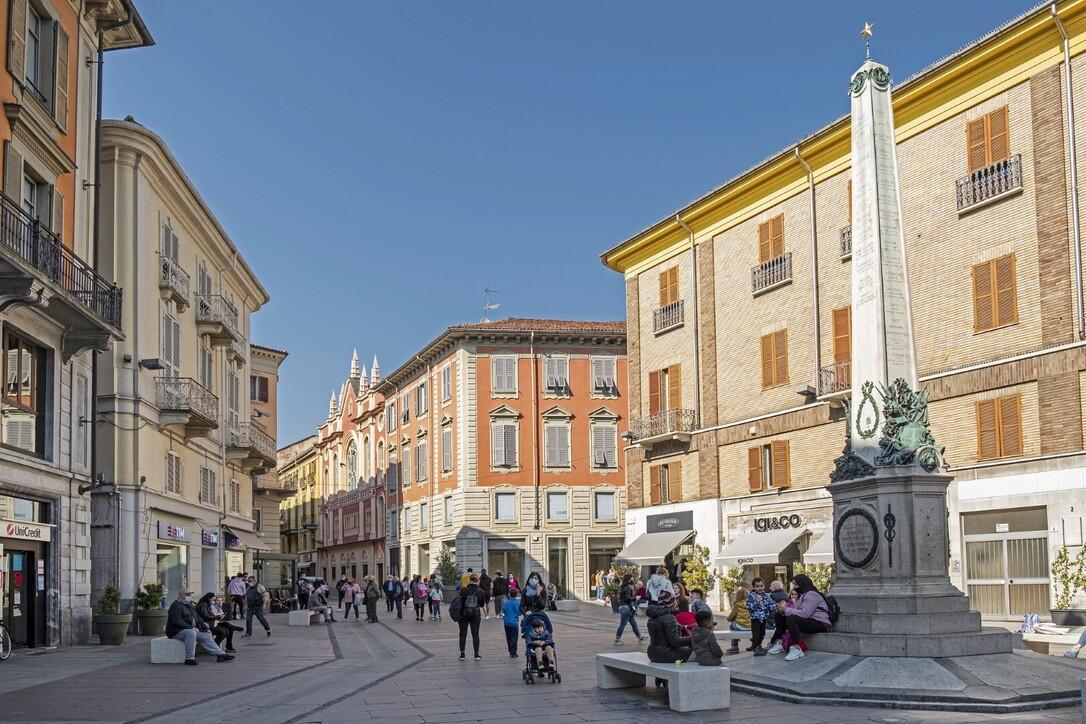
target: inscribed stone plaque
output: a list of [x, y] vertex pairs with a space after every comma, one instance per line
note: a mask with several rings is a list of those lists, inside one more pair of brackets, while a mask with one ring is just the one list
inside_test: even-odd
[[863, 568], [873, 560], [877, 552], [879, 539], [877, 524], [874, 517], [868, 510], [860, 508], [852, 508], [843, 513], [837, 523], [834, 536], [837, 559], [851, 568]]

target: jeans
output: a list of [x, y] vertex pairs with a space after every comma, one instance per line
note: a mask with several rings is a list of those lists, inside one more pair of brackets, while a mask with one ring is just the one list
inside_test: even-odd
[[392, 613], [395, 604], [394, 599], [392, 593], [386, 592], [386, 597], [385, 599], [388, 613]]
[[219, 656], [224, 654], [223, 650], [218, 646], [209, 632], [202, 631], [198, 631], [194, 629], [183, 629], [173, 636], [174, 639], [183, 641], [186, 649], [185, 660], [194, 660], [195, 656], [196, 644], [199, 643], [205, 650], [214, 655]]
[[359, 604], [357, 600], [345, 601], [344, 615], [344, 619], [348, 618], [351, 611], [353, 609], [357, 621], [359, 618]]
[[[736, 631], [745, 631], [752, 630], [743, 627], [735, 621], [730, 622], [729, 630]], [[731, 649], [738, 649], [740, 641], [740, 639], [733, 639]], [[752, 620], [752, 625], [754, 623]]]
[[598, 601], [602, 601], [604, 597], [604, 586], [596, 586], [596, 598]]
[[619, 609], [621, 620], [615, 636], [616, 640], [620, 640], [628, 622], [631, 629], [637, 638], [642, 637], [637, 623], [635, 614], [628, 605], [622, 605]]
[[300, 591], [298, 595], [299, 610], [304, 610], [308, 608], [308, 603], [309, 593], [307, 592]]
[[229, 612], [229, 618], [240, 618], [244, 615], [245, 611], [244, 595], [235, 594], [230, 597], [232, 601]]
[[333, 611], [330, 606], [316, 606], [309, 609], [309, 610], [318, 612], [326, 617], [326, 621], [335, 621], [333, 614], [332, 616]]
[[777, 643], [782, 638], [784, 633], [787, 631], [786, 624], [786, 619], [784, 615], [778, 612], [774, 614], [774, 632], [771, 638], [771, 644]]
[[[394, 604], [395, 603], [396, 616], [398, 620], [403, 618], [402, 611], [402, 598], [396, 598]], [[391, 613], [391, 607], [390, 610]]]
[[477, 612], [475, 616], [469, 617], [462, 615], [459, 621], [459, 636], [460, 654], [464, 655], [467, 634], [469, 627], [471, 631], [474, 654], [479, 656], [479, 630], [481, 617]]
[[441, 615], [441, 600], [431, 600], [432, 611], [432, 615], [436, 618], [440, 619]]
[[251, 606], [246, 609], [246, 623], [245, 632], [248, 637], [252, 634], [252, 620], [254, 616], [256, 616], [266, 631], [270, 631], [270, 626], [265, 617], [261, 607]]
[[517, 626], [504, 625], [504, 627], [508, 649], [511, 656], [515, 657], [517, 654], [519, 631]]
[[789, 633], [792, 645], [799, 645], [803, 640], [801, 633], [821, 633], [826, 631], [827, 629], [822, 623], [810, 618], [803, 618], [796, 615], [788, 615], [786, 618], [786, 626]]

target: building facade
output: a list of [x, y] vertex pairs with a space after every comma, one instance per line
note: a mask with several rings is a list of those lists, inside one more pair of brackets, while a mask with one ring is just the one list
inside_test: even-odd
[[[278, 476], [277, 465], [253, 475], [253, 529], [258, 540], [254, 563], [254, 568], [259, 581], [268, 587], [292, 587], [296, 577], [294, 556], [282, 553], [279, 526], [279, 512], [282, 502], [295, 493], [292, 485]], [[249, 396], [251, 409], [251, 424], [268, 436], [260, 439], [264, 441], [277, 441], [278, 387], [281, 365], [289, 354], [285, 351], [251, 343], [250, 352]], [[277, 461], [277, 451], [272, 446], [272, 459]]]
[[[1082, 513], [1086, 498], [1086, 454], [1083, 443], [1086, 364], [1080, 234], [1071, 171], [1086, 172], [1084, 158], [1071, 156], [1071, 131], [1082, 148], [1086, 124], [1070, 122], [1066, 88], [1081, 108], [1086, 86], [1086, 2], [1070, 0], [1029, 12], [895, 87], [894, 110], [912, 310], [921, 383], [929, 395], [931, 426], [955, 478], [951, 491], [951, 577], [985, 616], [1002, 619], [1051, 608], [1049, 564], [1064, 544], [1074, 554], [1082, 544]], [[787, 577], [800, 562], [831, 562], [832, 507], [825, 486], [846, 434], [842, 402], [850, 394], [851, 320], [850, 120], [846, 115], [604, 253], [603, 263], [625, 276], [630, 360], [629, 396], [634, 441], [627, 449], [629, 538], [651, 533], [659, 515], [688, 511], [703, 523], [691, 524], [687, 538], [708, 546], [720, 567], [744, 565], [751, 575]], [[1067, 32], [1071, 52], [1065, 60], [1061, 34]]]
[[232, 573], [253, 570], [254, 552], [263, 545], [254, 526], [254, 487], [251, 476], [275, 467], [275, 443], [250, 402], [250, 316], [269, 301], [267, 293], [160, 137], [132, 120], [102, 123], [101, 266], [128, 292], [122, 318], [126, 334], [99, 368], [97, 453], [103, 482], [94, 489], [93, 575], [95, 590], [113, 582], [127, 602], [144, 583], [163, 582], [168, 600], [184, 585], [198, 591], [219, 591]]
[[320, 491], [322, 486], [322, 469], [315, 445], [318, 436], [313, 435], [279, 449], [277, 455], [277, 470], [281, 483], [292, 492], [279, 505], [280, 552], [293, 556], [297, 575], [316, 575], [317, 555], [317, 531], [319, 524]]
[[0, 226], [0, 316], [5, 384], [0, 412], [0, 615], [17, 645], [36, 647], [86, 643], [91, 633], [91, 505], [84, 493], [95, 476], [93, 391], [95, 356], [126, 335], [123, 315], [131, 306], [113, 277], [97, 267], [94, 227], [96, 169], [94, 159], [97, 80], [95, 69], [83, 61], [105, 51], [149, 45], [153, 42], [131, 2], [119, 0], [88, 4], [15, 0], [0, 7], [0, 18], [7, 34], [2, 68], [4, 117], [0, 122], [3, 151], [2, 222]]

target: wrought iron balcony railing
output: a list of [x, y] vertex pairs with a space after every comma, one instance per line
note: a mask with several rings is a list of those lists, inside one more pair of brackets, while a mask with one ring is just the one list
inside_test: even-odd
[[791, 252], [786, 252], [785, 254], [752, 267], [752, 293], [756, 295], [763, 292], [791, 281], [792, 273]]
[[188, 306], [190, 289], [190, 276], [177, 262], [166, 256], [160, 256], [160, 269], [159, 288], [183, 306]]
[[653, 325], [655, 335], [669, 330], [684, 325], [684, 300], [680, 299], [665, 306], [655, 309], [653, 313]]
[[957, 209], [960, 212], [977, 205], [994, 199], [1022, 188], [1021, 154], [1016, 154], [978, 170], [956, 181]]
[[267, 433], [252, 423], [237, 423], [230, 426], [227, 432], [227, 446], [232, 448], [247, 449], [252, 449], [266, 459], [274, 461], [276, 457], [276, 448], [274, 439]]
[[160, 410], [172, 412], [189, 412], [197, 414], [209, 421], [216, 421], [218, 417], [218, 398], [194, 379], [183, 377], [158, 377], [156, 381], [156, 403]]
[[70, 298], [112, 327], [118, 329], [121, 325], [122, 293], [119, 287], [97, 274], [90, 266], [62, 243], [60, 237], [27, 214], [15, 201], [5, 195], [0, 197], [0, 244], [9, 251], [63, 289]]
[[846, 259], [851, 257], [852, 253], [852, 226], [850, 225], [843, 227], [840, 231], [840, 255], [841, 259]]
[[203, 323], [222, 324], [227, 330], [235, 336], [240, 336], [237, 312], [222, 295], [196, 295], [196, 305], [197, 323]]
[[652, 415], [648, 417], [633, 420], [630, 430], [631, 435], [634, 440], [640, 440], [675, 433], [692, 433], [696, 427], [695, 415], [693, 410], [685, 409], [674, 409]]
[[850, 360], [840, 360], [828, 366], [823, 367], [819, 370], [818, 389], [818, 396], [826, 395], [849, 390], [851, 386]]
[[246, 340], [240, 336], [232, 340], [229, 346], [229, 353], [232, 358], [243, 364], [248, 361], [248, 344]]

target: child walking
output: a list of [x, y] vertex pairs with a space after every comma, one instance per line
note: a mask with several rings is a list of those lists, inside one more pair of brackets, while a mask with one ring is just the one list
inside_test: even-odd
[[502, 608], [503, 622], [510, 658], [516, 658], [519, 633], [519, 624], [520, 602], [517, 600], [519, 595], [517, 589], [513, 588], [508, 590], [508, 598], [504, 601]]

